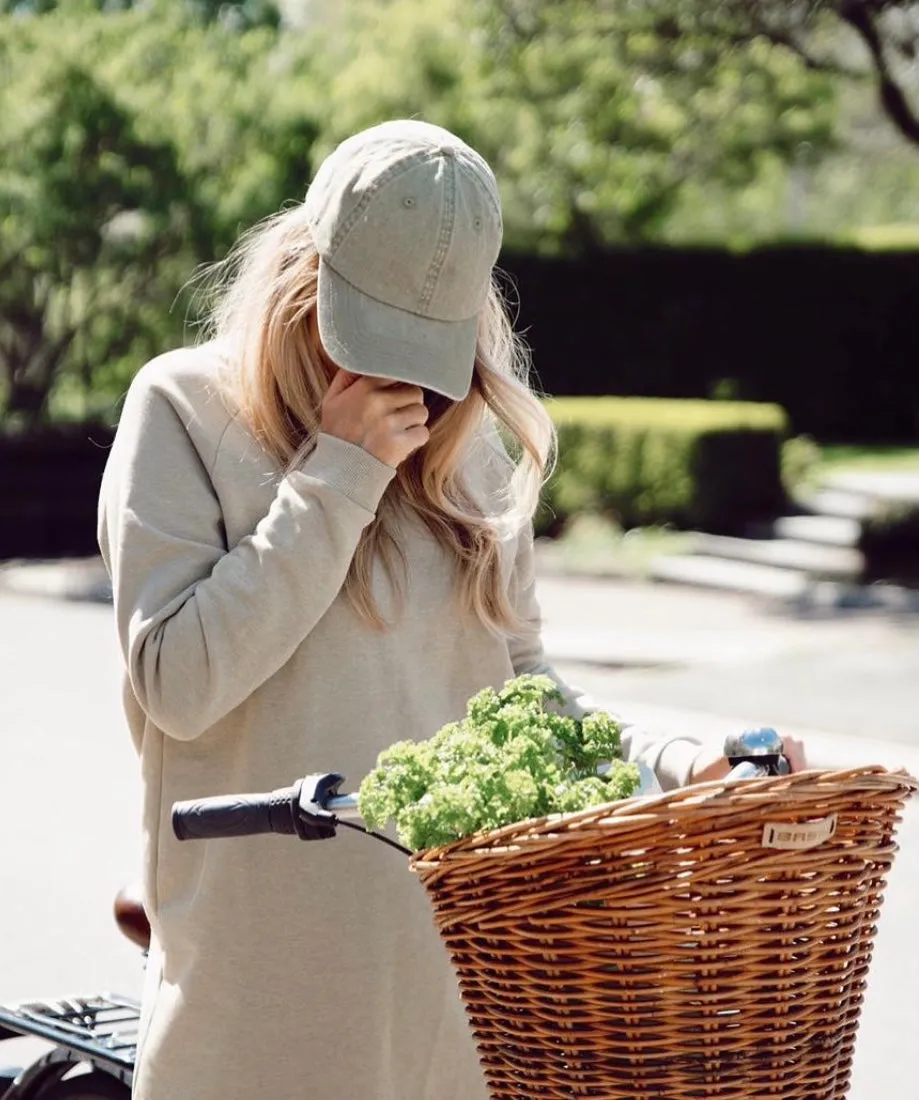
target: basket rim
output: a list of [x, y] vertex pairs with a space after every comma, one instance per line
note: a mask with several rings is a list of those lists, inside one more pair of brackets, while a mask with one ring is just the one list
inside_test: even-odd
[[801, 810], [832, 793], [833, 788], [846, 788], [851, 791], [892, 792], [899, 788], [907, 799], [919, 789], [919, 780], [904, 768], [891, 769], [881, 765], [864, 765], [841, 770], [809, 769], [784, 776], [755, 778], [732, 781], [715, 780], [683, 787], [661, 794], [643, 795], [606, 803], [583, 810], [528, 819], [496, 829], [476, 833], [445, 845], [416, 852], [410, 858], [411, 870], [423, 873], [467, 860], [527, 853], [557, 842], [561, 834], [578, 830], [621, 828], [626, 836], [630, 826], [646, 827], [657, 822], [685, 819], [701, 807], [717, 807], [729, 814], [766, 807], [773, 811]]

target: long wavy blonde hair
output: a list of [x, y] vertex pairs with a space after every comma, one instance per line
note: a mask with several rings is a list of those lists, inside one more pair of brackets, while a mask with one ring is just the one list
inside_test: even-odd
[[[458, 403], [428, 393], [430, 441], [403, 462], [357, 546], [344, 587], [356, 611], [369, 623], [383, 630], [387, 626], [373, 596], [370, 583], [375, 559], [380, 558], [399, 599], [404, 592], [405, 560], [399, 539], [399, 519], [407, 510], [419, 517], [456, 563], [460, 604], [490, 629], [513, 633], [523, 626], [507, 595], [500, 554], [501, 532], [524, 525], [531, 518], [555, 453], [555, 435], [552, 421], [528, 383], [529, 361], [525, 348], [513, 331], [500, 290], [493, 280], [480, 320], [471, 391]], [[226, 259], [205, 272], [203, 293], [207, 304], [202, 331], [205, 338], [219, 340], [228, 350], [224, 383], [241, 417], [266, 451], [284, 471], [298, 465], [313, 446], [321, 423], [321, 405], [335, 368], [322, 349], [315, 317], [319, 258], [300, 205], [272, 216], [244, 234]], [[511, 443], [506, 490], [487, 509], [472, 492], [465, 476], [464, 459], [482, 433], [493, 429], [492, 420]]]

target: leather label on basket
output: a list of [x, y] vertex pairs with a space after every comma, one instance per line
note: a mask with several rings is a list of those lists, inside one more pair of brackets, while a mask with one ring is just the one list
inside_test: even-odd
[[799, 850], [818, 846], [834, 836], [837, 826], [837, 815], [833, 814], [825, 818], [815, 821], [794, 823], [774, 823], [766, 824], [763, 829], [762, 845], [767, 848], [791, 850]]

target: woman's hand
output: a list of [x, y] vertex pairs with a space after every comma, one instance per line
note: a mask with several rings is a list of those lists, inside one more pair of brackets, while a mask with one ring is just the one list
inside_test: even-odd
[[[694, 762], [689, 781], [694, 784], [727, 777], [731, 767], [726, 757], [717, 749], [701, 749]], [[793, 737], [783, 736], [783, 753], [789, 764], [791, 772], [798, 772], [806, 769], [807, 765], [803, 742]]]
[[422, 389], [416, 386], [352, 373], [338, 369], [322, 402], [320, 431], [361, 447], [383, 463], [395, 468], [428, 441], [429, 433], [426, 423], [429, 414], [424, 402]]
[[803, 742], [795, 738], [786, 736], [783, 739], [784, 752], [783, 753], [789, 764], [791, 772], [799, 772], [807, 769], [806, 755]]

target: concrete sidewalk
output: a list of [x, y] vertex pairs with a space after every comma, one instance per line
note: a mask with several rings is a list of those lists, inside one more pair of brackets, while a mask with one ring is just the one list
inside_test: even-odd
[[836, 645], [857, 643], [869, 649], [884, 644], [908, 631], [919, 631], [919, 612], [897, 612], [871, 607], [796, 609], [782, 603], [730, 592], [676, 587], [652, 582], [543, 575], [538, 579], [538, 595], [542, 610], [546, 648], [555, 659], [611, 667], [714, 663], [734, 664], [761, 661], [781, 654], [817, 652]]
[[[635, 582], [600, 581], [552, 576], [539, 579], [546, 651], [560, 672], [630, 720], [662, 732], [683, 732], [713, 743], [749, 725], [770, 724], [805, 741], [811, 765], [838, 769], [872, 763], [919, 772], [919, 615], [850, 609], [797, 614], [782, 605], [737, 594]], [[839, 716], [842, 710], [846, 720], [813, 722], [813, 715]], [[894, 728], [899, 736], [885, 736], [883, 730]]]
[[[903, 645], [904, 636], [916, 637], [919, 615], [886, 613], [873, 609], [795, 611], [784, 605], [743, 595], [625, 580], [540, 575], [538, 583], [547, 655], [561, 672], [631, 720], [660, 731], [680, 731], [717, 744], [729, 733], [763, 718], [742, 696], [742, 706], [735, 706], [718, 691], [718, 712], [709, 705], [680, 705], [671, 686], [679, 677], [722, 682], [755, 679], [785, 660], [802, 666], [825, 661], [834, 653], [883, 654]], [[811, 765], [838, 769], [873, 762], [919, 773], [919, 729], [915, 743], [876, 736], [854, 736], [800, 721], [793, 712], [781, 722], [782, 732], [805, 739]], [[99, 558], [65, 562], [10, 563], [0, 569], [0, 594], [45, 596], [63, 600], [110, 601], [110, 586]], [[919, 689], [903, 684], [904, 707], [912, 694], [912, 710], [919, 715]]]
[[[815, 769], [840, 770], [876, 765], [895, 770], [903, 769], [919, 777], [919, 748], [901, 741], [892, 741], [877, 737], [858, 737], [782, 723], [779, 732], [784, 736], [794, 737], [804, 742], [808, 766]], [[682, 734], [714, 746], [723, 744], [728, 735], [758, 724], [747, 715], [730, 715], [627, 699], [610, 701], [608, 705], [622, 713], [624, 718], [650, 731], [662, 734]], [[582, 667], [569, 667], [560, 663], [556, 667], [568, 680], [588, 690], [603, 704], [608, 698], [600, 683], [595, 683]]]
[[[4, 911], [0, 943], [3, 1001], [112, 988], [136, 996], [142, 977], [136, 952], [111, 930], [111, 898], [116, 888], [135, 873], [141, 841], [138, 817], [140, 775], [121, 712], [119, 654], [109, 606], [12, 593], [0, 593], [0, 664], [5, 674], [0, 698], [0, 729], [6, 731], [4, 767], [0, 768], [2, 831], [13, 840], [3, 853]], [[716, 644], [702, 645], [720, 632], [738, 641], [757, 630], [782, 644], [798, 644], [797, 625], [743, 600], [710, 599], [702, 593], [679, 593], [668, 587], [608, 584], [598, 587], [548, 581], [540, 586], [547, 619], [547, 640], [565, 677], [584, 686], [646, 726], [716, 738], [746, 723], [746, 712], [670, 707], [656, 686], [645, 693], [622, 694], [621, 678], [765, 669], [772, 659], [752, 657], [752, 643], [731, 663], [707, 661]], [[919, 1014], [919, 956], [915, 951], [915, 915], [919, 906], [919, 799], [906, 810], [898, 840], [902, 846], [888, 889], [862, 1014], [850, 1100], [914, 1100], [919, 1091], [908, 1057]], [[871, 762], [919, 769], [907, 756], [910, 746], [834, 736], [802, 726], [813, 765], [832, 768]], [[668, 644], [681, 665], [608, 667], [595, 658], [625, 657], [627, 643], [644, 660], [662, 655], [651, 642], [670, 633], [680, 641]], [[19, 571], [20, 587], [33, 593], [75, 594], [73, 579], [65, 586], [58, 570]], [[564, 631], [576, 636], [579, 626], [590, 634], [572, 655], [594, 657], [594, 663], [569, 663], [558, 657]], [[36, 814], [36, 792], [49, 790], [49, 783], [61, 796], [44, 798]], [[880, 626], [880, 621], [864, 617], [857, 624]], [[806, 651], [812, 658], [820, 652], [816, 641]], [[67, 920], [61, 919], [61, 899], [66, 899]]]

